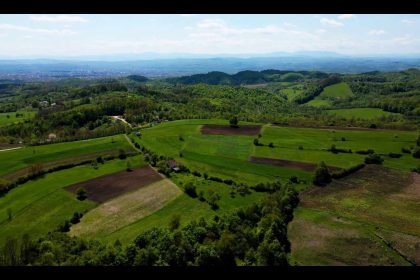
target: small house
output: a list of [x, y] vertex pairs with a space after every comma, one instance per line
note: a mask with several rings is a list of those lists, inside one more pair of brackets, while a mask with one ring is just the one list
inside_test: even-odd
[[174, 160], [167, 160], [166, 164], [167, 162], [167, 164], [173, 171], [178, 172], [180, 169], [178, 163]]

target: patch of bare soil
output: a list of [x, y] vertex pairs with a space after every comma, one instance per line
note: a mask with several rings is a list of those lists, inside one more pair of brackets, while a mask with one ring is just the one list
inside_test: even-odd
[[87, 191], [87, 198], [94, 201], [101, 203], [110, 199], [118, 196], [127, 192], [133, 191], [152, 183], [161, 180], [163, 177], [152, 168], [149, 166], [145, 166], [131, 171], [123, 171], [103, 176], [90, 180], [72, 185], [64, 188], [72, 193], [76, 193], [77, 189], [81, 187]]
[[[294, 161], [281, 159], [277, 159], [261, 157], [257, 157], [251, 156], [250, 158], [249, 156], [249, 161], [255, 163], [268, 164], [283, 167], [289, 168], [298, 169], [306, 171], [313, 171], [317, 168], [316, 164]], [[336, 171], [340, 170], [340, 168], [332, 166], [328, 166], [331, 172], [332, 171]]]
[[261, 129], [261, 125], [242, 125], [237, 127], [233, 127], [225, 125], [212, 125], [208, 124], [210, 125], [202, 125], [201, 129], [201, 133], [204, 134], [230, 135], [257, 135], [259, 134]]

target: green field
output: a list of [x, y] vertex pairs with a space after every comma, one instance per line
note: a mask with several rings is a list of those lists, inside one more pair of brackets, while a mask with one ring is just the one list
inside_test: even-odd
[[319, 96], [316, 97], [312, 100], [307, 103], [306, 104], [310, 106], [317, 107], [328, 107], [332, 105], [331, 101], [334, 100], [339, 100], [346, 99], [350, 97], [353, 97], [354, 95], [349, 86], [347, 83], [341, 82], [343, 83], [340, 83], [325, 87], [324, 89]]
[[14, 150], [0, 152], [0, 176], [22, 169], [37, 163], [44, 163], [62, 160], [68, 158], [75, 158], [87, 155], [88, 154], [95, 154], [104, 152], [115, 151], [121, 148], [125, 150], [133, 149], [124, 136], [125, 135], [115, 135], [117, 136], [105, 137], [73, 142], [68, 142], [37, 146], [29, 146]]
[[[143, 129], [141, 139], [135, 136], [131, 136], [135, 141], [160, 155], [170, 156], [183, 163], [192, 170], [197, 170], [201, 172], [206, 172], [211, 176], [218, 176], [222, 178], [231, 178], [237, 181], [251, 184], [255, 184], [263, 181], [271, 181], [281, 179], [287, 179], [293, 175], [308, 179], [310, 175], [309, 173], [294, 169], [277, 167], [269, 165], [252, 163], [248, 161], [248, 157], [254, 154], [255, 147], [253, 143], [254, 136], [201, 135], [200, 130], [200, 125], [214, 123], [226, 125], [227, 121], [219, 120], [184, 120], [165, 123], [148, 129]], [[178, 140], [181, 135], [184, 141]]]
[[292, 86], [294, 87], [287, 88], [280, 91], [288, 96], [288, 100], [292, 100], [301, 93], [304, 91], [300, 88], [296, 86]]
[[[59, 224], [72, 217], [74, 212], [83, 212], [91, 209], [95, 207], [96, 203], [87, 200], [83, 201], [76, 200], [75, 195], [63, 189], [65, 186], [91, 179], [103, 175], [120, 171], [126, 169], [126, 160], [121, 160], [117, 159], [99, 165], [99, 169], [95, 169], [90, 165], [84, 165], [47, 174], [43, 177], [36, 180], [32, 180], [13, 189], [3, 197], [0, 197], [0, 244], [2, 244], [8, 236], [19, 237], [28, 232], [31, 238], [35, 238], [50, 231], [55, 230]], [[139, 166], [145, 164], [141, 156], [130, 158], [133, 166]], [[9, 208], [13, 216], [11, 220], [8, 219]]]
[[319, 97], [324, 98], [332, 98], [336, 99], [347, 98], [354, 96], [354, 95], [349, 86], [347, 83], [341, 82], [343, 83], [340, 83], [325, 87], [321, 94], [320, 93]]
[[[270, 148], [266, 146], [259, 147], [255, 147], [253, 154], [260, 157], [280, 158], [282, 159], [293, 160], [317, 164], [321, 161], [325, 161], [327, 165], [347, 168], [363, 162], [366, 155], [360, 155], [354, 152], [361, 150], [373, 149], [377, 153], [384, 155], [384, 165], [390, 167], [408, 171], [419, 164], [420, 160], [413, 158], [410, 154], [405, 154], [400, 158], [390, 158], [386, 156], [389, 153], [401, 153], [401, 148], [408, 148], [416, 145], [415, 141], [417, 137], [417, 132], [377, 130], [379, 131], [357, 131], [309, 128], [297, 128], [268, 126], [263, 129], [261, 142], [265, 144], [272, 142], [274, 143], [274, 148]], [[334, 154], [325, 150], [330, 148], [334, 143], [337, 148], [346, 149], [351, 149], [354, 153], [344, 153]], [[298, 146], [303, 146], [301, 151]], [[344, 136], [345, 141], [341, 141]]]
[[299, 207], [295, 212], [295, 218], [289, 226], [289, 235], [292, 245], [292, 258], [295, 263], [302, 265], [408, 265], [420, 262], [420, 220], [418, 214], [420, 210], [419, 198], [420, 176], [376, 166], [369, 166], [324, 188], [315, 187], [301, 195], [301, 202]]
[[401, 114], [384, 111], [382, 109], [376, 108], [352, 108], [350, 109], [344, 109], [326, 110], [327, 114], [332, 114], [349, 119], [353, 118], [358, 119], [356, 118], [365, 119], [374, 119], [379, 118], [385, 116], [394, 116], [401, 117]]
[[190, 175], [176, 174], [170, 179], [180, 187], [189, 182], [193, 182], [197, 189], [197, 193], [203, 191], [206, 198], [209, 190], [214, 190], [222, 197], [218, 203], [219, 209], [213, 211], [207, 202], [202, 202], [196, 198], [192, 198], [183, 193], [169, 203], [164, 207], [150, 215], [143, 218], [124, 227], [122, 227], [106, 236], [103, 236], [103, 240], [112, 241], [119, 240], [123, 243], [127, 243], [133, 240], [138, 234], [154, 227], [168, 226], [171, 218], [175, 213], [181, 215], [181, 226], [186, 224], [191, 221], [196, 220], [202, 217], [206, 219], [211, 219], [216, 215], [220, 216], [240, 207], [247, 206], [261, 199], [265, 194], [252, 191], [244, 196], [237, 194], [233, 197], [230, 197], [231, 187], [225, 184], [206, 180]]
[[[22, 122], [26, 120], [31, 119], [34, 117], [37, 112], [38, 111], [30, 110], [19, 110], [15, 112], [1, 113], [0, 114], [0, 126], [8, 125], [10, 124]], [[19, 114], [23, 114], [23, 116], [16, 117], [17, 112]]]

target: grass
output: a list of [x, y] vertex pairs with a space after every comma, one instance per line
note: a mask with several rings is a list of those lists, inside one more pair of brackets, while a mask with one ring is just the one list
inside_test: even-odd
[[303, 89], [299, 88], [295, 86], [296, 87], [287, 88], [280, 91], [288, 96], [288, 100], [294, 100], [295, 97], [299, 95], [299, 94], [303, 92]]
[[420, 208], [418, 201], [420, 194], [418, 190], [420, 181], [419, 175], [415, 175], [410, 179], [408, 173], [376, 166], [369, 166], [349, 176], [337, 181], [324, 188], [316, 188], [301, 195], [301, 203], [295, 214], [295, 219], [289, 226], [289, 235], [292, 245], [292, 257], [297, 263], [305, 265], [332, 265], [336, 264], [357, 265], [410, 265], [409, 260], [420, 260], [420, 256], [415, 246], [420, 243], [420, 219], [418, 215]]
[[354, 118], [356, 119], [360, 118], [361, 119], [376, 119], [382, 117], [390, 116], [394, 116], [401, 117], [401, 114], [383, 111], [382, 109], [376, 108], [352, 108], [350, 109], [343, 109], [327, 110], [325, 111], [329, 114], [334, 114], [341, 117], [348, 119]]
[[[273, 142], [275, 148], [270, 148], [266, 146], [255, 147], [253, 154], [255, 156], [293, 160], [317, 164], [321, 161], [325, 161], [329, 165], [345, 168], [347, 168], [363, 162], [366, 156], [354, 153], [359, 150], [373, 149], [377, 153], [382, 154], [385, 160], [383, 165], [402, 170], [409, 171], [415, 166], [419, 164], [419, 160], [414, 158], [410, 155], [405, 154], [400, 158], [390, 158], [386, 155], [390, 153], [401, 153], [401, 148], [408, 148], [416, 145], [415, 142], [417, 136], [417, 132], [401, 131], [358, 131], [326, 129], [282, 127], [268, 126], [263, 128], [262, 138], [259, 141], [265, 144]], [[326, 150], [334, 144], [337, 148], [346, 149], [351, 149], [353, 153], [344, 153], [334, 154]], [[304, 148], [302, 150], [298, 149], [300, 145]], [[341, 141], [343, 137], [346, 141]]]
[[[285, 180], [294, 175], [308, 179], [310, 174], [303, 171], [267, 165], [252, 163], [248, 161], [248, 157], [254, 152], [253, 136], [201, 135], [200, 130], [200, 124], [227, 124], [227, 121], [219, 120], [185, 120], [181, 121], [168, 122], [151, 128], [142, 130], [142, 134], [141, 138], [131, 135], [131, 137], [141, 145], [161, 155], [169, 156], [184, 164], [192, 170], [197, 170], [201, 172], [206, 172], [211, 176], [217, 176], [223, 178], [231, 178], [239, 182], [245, 182], [251, 184], [255, 184], [264, 181], [271, 181], [281, 179]], [[184, 141], [179, 140], [179, 136], [183, 137]]]
[[[0, 114], [0, 126], [3, 126], [15, 123], [24, 122], [22, 121], [28, 120], [33, 118], [37, 112], [38, 111], [30, 110], [19, 110], [15, 112], [1, 113]], [[16, 114], [23, 114], [23, 116], [16, 117]]]
[[70, 233], [72, 235], [98, 238], [105, 237], [111, 233], [144, 217], [149, 215], [163, 207], [182, 193], [182, 191], [168, 179], [164, 179], [156, 182], [132, 192], [120, 196], [104, 203], [87, 213], [82, 219], [80, 223], [72, 227]]
[[347, 83], [341, 82], [343, 83], [340, 83], [325, 87], [324, 89], [319, 96], [322, 98], [330, 98], [339, 99], [353, 97], [354, 95]]
[[306, 104], [310, 106], [317, 107], [328, 107], [332, 105], [331, 101], [321, 99], [319, 96], [314, 99], [310, 101], [307, 103]]
[[236, 194], [233, 199], [230, 195], [231, 187], [225, 184], [206, 180], [190, 175], [176, 174], [170, 179], [179, 186], [183, 187], [186, 183], [191, 182], [196, 186], [197, 192], [203, 191], [206, 198], [209, 190], [213, 190], [221, 195], [221, 199], [218, 203], [219, 209], [213, 211], [207, 202], [202, 202], [197, 198], [192, 198], [183, 193], [169, 203], [164, 207], [154, 213], [115, 231], [103, 238], [103, 240], [110, 241], [120, 240], [123, 244], [127, 244], [136, 238], [140, 233], [155, 227], [168, 226], [171, 218], [174, 214], [181, 214], [181, 226], [186, 225], [189, 221], [197, 220], [202, 217], [206, 219], [211, 219], [216, 215], [220, 216], [235, 210], [240, 207], [247, 206], [261, 199], [265, 194], [256, 192], [243, 196]]
[[[20, 237], [27, 232], [32, 239], [53, 230], [66, 219], [70, 219], [75, 211], [82, 212], [87, 211], [95, 207], [96, 203], [87, 200], [83, 201], [77, 200], [74, 194], [64, 190], [65, 186], [91, 179], [103, 175], [124, 170], [126, 167], [126, 160], [118, 160], [107, 161], [105, 164], [100, 164], [98, 169], [95, 169], [89, 165], [84, 165], [48, 174], [36, 180], [32, 180], [13, 189], [3, 197], [0, 197], [0, 244], [3, 244], [7, 237]], [[133, 166], [139, 166], [145, 164], [143, 160], [139, 155], [131, 159]], [[12, 220], [8, 221], [8, 208], [12, 213]]]
[[0, 176], [25, 168], [37, 163], [42, 163], [44, 164], [50, 161], [61, 160], [68, 158], [75, 158], [89, 154], [93, 154], [101, 152], [107, 152], [122, 149], [128, 150], [132, 148], [123, 135], [118, 135], [109, 137], [97, 138], [88, 140], [36, 146], [30, 146], [14, 150], [0, 152]]

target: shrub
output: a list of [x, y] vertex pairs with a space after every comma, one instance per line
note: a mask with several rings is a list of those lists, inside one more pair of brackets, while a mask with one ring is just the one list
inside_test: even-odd
[[79, 223], [81, 218], [82, 218], [83, 214], [81, 213], [75, 212], [73, 216], [70, 220], [71, 225], [72, 224], [76, 224]]
[[193, 183], [190, 182], [185, 185], [184, 192], [188, 195], [193, 198], [197, 197], [196, 188], [193, 184]]
[[299, 183], [299, 180], [297, 176], [292, 176], [289, 178], [289, 182], [297, 184], [295, 183]]
[[420, 165], [418, 165], [417, 168], [413, 168], [412, 171], [420, 174]]
[[184, 141], [184, 139], [180, 134], [179, 139], [180, 141]]
[[100, 155], [98, 158], [97, 156], [96, 162], [99, 163], [104, 164], [104, 161], [102, 157]]
[[197, 177], [201, 177], [201, 173], [197, 171], [193, 171], [192, 174], [193, 175]]
[[339, 179], [343, 177], [347, 176], [359, 170], [365, 166], [365, 164], [360, 164], [355, 166], [348, 168], [350, 169], [343, 169], [339, 171], [335, 172], [332, 175], [331, 173], [331, 177], [335, 179]]
[[271, 148], [274, 148], [274, 145], [271, 141], [268, 146]]
[[383, 160], [380, 156], [381, 155], [375, 154], [372, 154], [368, 155], [365, 159], [365, 163], [368, 164], [382, 164]]
[[175, 230], [179, 228], [180, 224], [181, 216], [179, 214], [175, 214], [171, 216], [169, 223], [169, 227], [171, 230]]
[[411, 150], [403, 147], [401, 150], [403, 154], [404, 153], [411, 154]]
[[76, 191], [77, 199], [81, 201], [85, 200], [87, 198], [87, 194], [86, 190], [82, 187], [79, 187]]
[[228, 184], [226, 185], [231, 185], [235, 182], [234, 181], [230, 179], [226, 179], [222, 181], [224, 182], [222, 183]]
[[369, 127], [369, 128], [376, 129], [377, 127], [377, 125], [375, 124], [371, 124]]
[[119, 149], [119, 156], [118, 154], [119, 159], [126, 159], [127, 156], [126, 155], [125, 151], [123, 149]]
[[420, 148], [417, 148], [413, 153], [413, 157], [416, 158], [420, 158]]
[[64, 224], [59, 225], [57, 229], [57, 231], [62, 232], [69, 232], [71, 224], [68, 220], [67, 220], [62, 223]]
[[219, 194], [216, 192], [212, 190], [209, 190], [208, 193], [208, 197], [207, 201], [213, 210], [217, 210], [219, 207], [217, 203], [220, 199], [221, 198]]
[[198, 199], [203, 202], [206, 201], [205, 197], [204, 196], [204, 192], [202, 191], [200, 191], [198, 195]]
[[370, 149], [366, 150], [359, 150], [354, 153], [365, 155], [369, 154], [373, 154], [374, 152], [374, 150], [373, 149]]
[[301, 144], [298, 148], [299, 150], [303, 150], [303, 146]]
[[205, 172], [203, 175], [204, 179], [208, 179], [208, 174]]
[[346, 141], [346, 139], [347, 138], [343, 137], [342, 136], [341, 141]]
[[231, 127], [238, 127], [238, 118], [235, 116], [233, 116], [229, 121]]
[[220, 182], [223, 182], [223, 179], [216, 177], [209, 177], [208, 179], [212, 181], [218, 182], [222, 183]]
[[313, 179], [313, 183], [318, 186], [324, 186], [331, 182], [332, 180], [331, 176], [327, 167], [325, 163], [323, 162], [321, 162], [315, 172], [315, 175]]
[[400, 158], [402, 155], [403, 154], [395, 153], [389, 153], [388, 156], [392, 158]]

